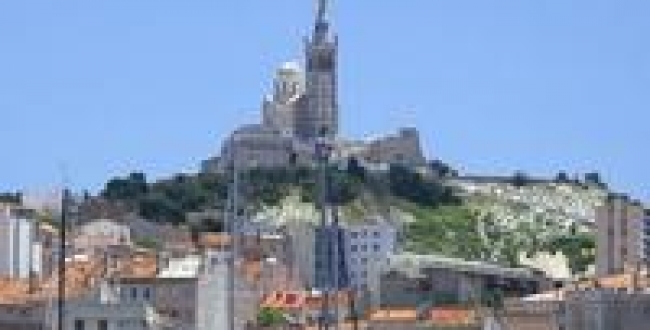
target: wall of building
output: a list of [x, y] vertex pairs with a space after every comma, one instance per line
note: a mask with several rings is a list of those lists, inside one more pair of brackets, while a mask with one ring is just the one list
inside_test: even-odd
[[607, 330], [614, 329], [637, 330], [647, 330], [650, 323], [650, 295], [646, 293], [638, 293], [618, 292], [611, 290], [592, 290], [594, 291], [576, 292], [568, 296], [561, 314], [561, 323], [566, 330]]
[[395, 135], [389, 135], [370, 142], [366, 150], [362, 156], [364, 161], [375, 164], [391, 164], [409, 166], [421, 166], [425, 164], [426, 160], [423, 154], [418, 131], [414, 128], [403, 128]]
[[93, 253], [97, 251], [105, 251], [108, 246], [129, 246], [132, 244], [131, 237], [131, 230], [127, 225], [119, 223], [115, 221], [106, 219], [102, 219], [87, 223], [80, 227], [74, 238], [74, 247], [81, 253]]
[[46, 309], [44, 304], [10, 304], [8, 305], [0, 305], [0, 329], [15, 330], [40, 330], [44, 329], [46, 322]]
[[[499, 323], [506, 329], [531, 330], [561, 330], [560, 313], [563, 303], [558, 301], [512, 301], [506, 303], [503, 309], [497, 312], [494, 322]], [[493, 310], [488, 314], [494, 314]], [[491, 318], [494, 315], [491, 315], [487, 318]]]
[[307, 287], [314, 287], [316, 282], [315, 279], [315, 262], [314, 249], [316, 242], [314, 226], [305, 220], [304, 222], [296, 222], [287, 224], [287, 230], [290, 240], [291, 249], [293, 252], [293, 259], [294, 271], [298, 280]]
[[297, 113], [303, 105], [303, 100], [305, 84], [304, 79], [304, 73], [297, 63], [287, 62], [282, 65], [278, 70], [275, 77], [273, 95], [266, 98], [263, 104], [262, 110], [263, 118], [263, 125], [269, 127], [273, 128], [284, 135], [291, 136], [296, 135], [296, 119]]
[[639, 203], [632, 201], [627, 196], [609, 195], [604, 204], [597, 209], [596, 214], [597, 241], [596, 256], [596, 271], [598, 275], [605, 275], [622, 273], [626, 270], [635, 269], [638, 263], [642, 261], [643, 255], [643, 208]]
[[346, 255], [348, 259], [349, 277], [351, 287], [360, 290], [366, 290], [372, 281], [372, 277], [377, 276], [377, 270], [385, 263], [388, 256], [395, 252], [397, 230], [391, 225], [380, 220], [356, 225], [348, 225], [345, 229], [345, 241]]
[[642, 247], [643, 251], [642, 254], [642, 258], [646, 264], [650, 264], [650, 211], [646, 209], [642, 225], [643, 226], [642, 231]]
[[33, 252], [32, 248], [36, 238], [34, 221], [24, 216], [20, 210], [6, 208], [0, 210], [0, 276], [5, 276], [15, 278], [28, 278], [32, 272], [36, 274], [40, 273], [40, 269], [34, 268], [32, 262]]
[[548, 280], [542, 275], [524, 268], [503, 268], [490, 264], [433, 256], [395, 255], [390, 257], [387, 266], [383, 268], [379, 276], [378, 291], [372, 295], [372, 307], [392, 307], [397, 308], [408, 307], [412, 308], [430, 304], [477, 303], [485, 293], [493, 291], [500, 291], [506, 296], [523, 296], [536, 293], [548, 287]]
[[220, 166], [222, 171], [228, 168], [234, 164], [238, 169], [243, 170], [251, 168], [265, 168], [282, 167], [287, 166], [291, 163], [293, 154], [293, 143], [291, 138], [282, 135], [273, 128], [260, 125], [247, 125], [240, 128], [232, 134], [230, 138], [224, 141], [220, 158], [221, 165]]
[[230, 321], [229, 317], [232, 312], [232, 308], [229, 302], [229, 294], [228, 289], [230, 284], [228, 279], [229, 273], [228, 261], [231, 256], [228, 252], [213, 253], [206, 258], [204, 268], [198, 283], [197, 302], [196, 316], [197, 322], [197, 330], [227, 329], [230, 328]]

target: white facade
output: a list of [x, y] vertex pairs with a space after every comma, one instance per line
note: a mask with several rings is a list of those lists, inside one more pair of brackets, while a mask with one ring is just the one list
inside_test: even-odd
[[650, 262], [650, 210], [646, 210], [645, 213], [642, 225], [643, 225], [642, 240], [642, 247], [643, 251], [642, 256], [646, 264]]
[[33, 265], [32, 261], [33, 253], [33, 246], [35, 243], [35, 228], [34, 221], [30, 219], [19, 210], [8, 208], [0, 209], [0, 276], [15, 278], [28, 278], [30, 273], [37, 274], [41, 271]]
[[230, 252], [206, 251], [206, 256], [201, 279], [198, 284], [197, 307], [196, 313], [197, 321], [197, 330], [226, 329], [230, 328], [230, 323], [231, 307], [228, 301], [229, 297], [228, 292], [228, 282], [229, 268], [228, 263], [231, 256]]
[[379, 219], [374, 219], [370, 221], [356, 225], [349, 225], [345, 231], [345, 245], [349, 273], [350, 285], [354, 288], [361, 290], [367, 289], [368, 285], [372, 283], [373, 276], [376, 276], [376, 270], [387, 261], [388, 257], [395, 252], [396, 247], [397, 231], [393, 225]]
[[288, 224], [287, 229], [287, 233], [290, 239], [290, 244], [291, 248], [289, 250], [293, 252], [292, 261], [294, 276], [307, 287], [315, 287], [315, 256], [314, 249], [316, 242], [314, 225], [305, 221], [303, 222], [293, 222]]

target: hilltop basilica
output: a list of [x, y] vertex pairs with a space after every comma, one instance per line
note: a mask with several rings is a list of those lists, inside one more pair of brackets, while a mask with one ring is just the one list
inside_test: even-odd
[[314, 163], [316, 144], [324, 141], [332, 147], [331, 160], [341, 162], [354, 158], [362, 165], [370, 169], [384, 169], [393, 164], [397, 164], [412, 167], [422, 167], [427, 164], [419, 140], [419, 134], [415, 128], [401, 128], [397, 133], [368, 141], [359, 141], [347, 140], [339, 136], [339, 113], [337, 76], [338, 58], [338, 38], [330, 29], [329, 13], [327, 0], [319, 0], [315, 22], [311, 36], [306, 39], [304, 66], [295, 62], [284, 63], [277, 71], [273, 83], [273, 94], [265, 96], [261, 108], [262, 123], [245, 125], [235, 130], [223, 144], [220, 155], [204, 161], [201, 168], [205, 172], [220, 172], [232, 166], [245, 170], [258, 167], [282, 167], [292, 165], [309, 165]]

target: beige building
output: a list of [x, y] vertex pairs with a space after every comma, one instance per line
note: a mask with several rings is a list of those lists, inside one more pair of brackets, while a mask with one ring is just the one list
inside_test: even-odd
[[599, 207], [596, 212], [597, 241], [596, 246], [596, 271], [598, 276], [621, 273], [627, 270], [636, 269], [642, 261], [643, 247], [643, 222], [644, 210], [640, 202], [630, 200], [627, 196], [611, 194], [607, 198], [604, 204]]

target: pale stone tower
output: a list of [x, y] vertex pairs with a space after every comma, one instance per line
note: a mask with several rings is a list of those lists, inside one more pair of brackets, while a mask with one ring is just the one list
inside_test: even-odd
[[312, 139], [318, 137], [325, 137], [334, 138], [338, 133], [338, 112], [337, 89], [337, 62], [338, 44], [337, 37], [332, 35], [329, 28], [330, 24], [327, 16], [328, 12], [328, 0], [319, 0], [315, 24], [312, 37], [306, 40], [306, 106], [298, 112], [296, 118], [297, 136], [306, 139]]
[[296, 133], [296, 119], [299, 108], [304, 107], [304, 74], [298, 64], [294, 62], [286, 62], [278, 70], [274, 82], [274, 90], [273, 94], [266, 97], [263, 103], [263, 124], [267, 127], [272, 128], [286, 136], [294, 136]]

